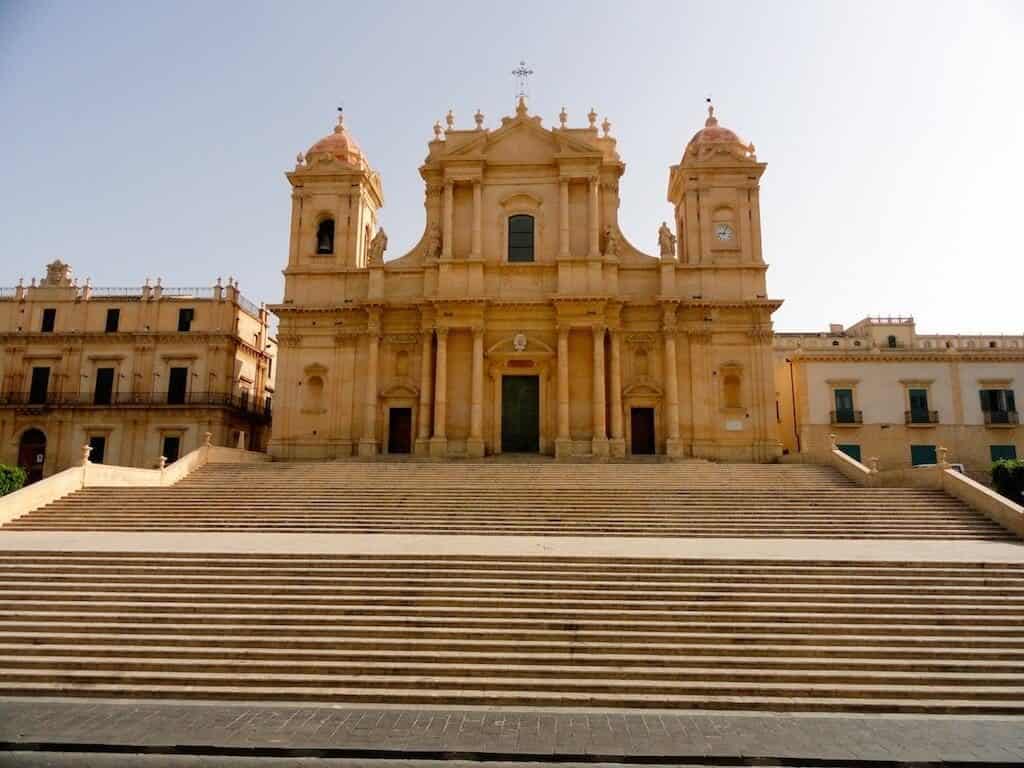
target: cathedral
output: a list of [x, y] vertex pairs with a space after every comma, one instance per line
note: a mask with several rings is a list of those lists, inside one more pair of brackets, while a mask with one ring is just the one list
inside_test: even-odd
[[767, 294], [759, 211], [760, 180], [766, 166], [757, 160], [754, 146], [719, 124], [713, 109], [668, 169], [667, 194], [675, 215], [650, 237], [659, 252], [648, 254], [629, 242], [618, 225], [619, 182], [626, 169], [608, 123], [591, 110], [587, 126], [571, 127], [563, 108], [557, 127], [547, 128], [520, 97], [514, 114], [490, 129], [478, 111], [470, 128], [436, 124], [420, 174], [425, 186], [424, 234], [408, 253], [385, 260], [387, 236], [376, 220], [384, 202], [381, 179], [340, 118], [332, 133], [301, 154], [290, 173], [292, 213], [284, 299], [271, 309], [280, 317], [277, 404], [268, 451], [277, 459], [320, 459], [397, 454], [456, 458], [524, 452], [559, 457], [653, 455], [762, 462], [775, 460], [783, 451], [778, 429], [771, 315], [782, 303]]

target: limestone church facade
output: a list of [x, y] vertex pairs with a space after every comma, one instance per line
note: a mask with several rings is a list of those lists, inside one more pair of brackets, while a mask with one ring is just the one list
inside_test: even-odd
[[513, 452], [595, 457], [652, 454], [740, 461], [772, 461], [780, 455], [773, 367], [772, 314], [782, 303], [768, 297], [760, 229], [759, 190], [765, 165], [757, 160], [753, 146], [719, 124], [712, 111], [667, 173], [667, 193], [675, 217], [650, 236], [658, 253], [646, 253], [628, 241], [618, 225], [619, 183], [626, 169], [606, 119], [599, 127], [593, 111], [584, 127], [569, 127], [564, 109], [557, 127], [547, 128], [521, 98], [515, 113], [489, 129], [478, 112], [470, 129], [436, 125], [420, 174], [426, 187], [423, 237], [407, 254], [384, 260], [388, 240], [376, 220], [384, 201], [381, 179], [343, 124], [302, 154], [287, 176], [293, 190], [290, 243], [283, 302], [273, 308], [280, 320], [277, 401], [269, 450], [277, 459], [332, 458], [408, 453], [436, 457], [474, 457]]

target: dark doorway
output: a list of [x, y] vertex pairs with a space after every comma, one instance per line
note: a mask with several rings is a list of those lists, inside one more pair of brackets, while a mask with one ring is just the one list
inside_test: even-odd
[[165, 436], [163, 440], [163, 445], [162, 456], [166, 459], [168, 464], [172, 463], [179, 458], [180, 450], [180, 436]]
[[103, 464], [105, 457], [105, 436], [93, 436], [89, 438], [89, 445], [91, 449], [89, 458], [90, 462], [97, 464]]
[[96, 374], [94, 400], [94, 404], [101, 405], [108, 405], [112, 403], [113, 388], [114, 380], [114, 368], [97, 368]]
[[412, 409], [407, 407], [391, 407], [389, 411], [388, 442], [388, 454], [411, 454], [412, 440]]
[[32, 370], [29, 397], [29, 404], [46, 404], [48, 396], [48, 387], [50, 375], [50, 367], [33, 367]]
[[631, 454], [636, 455], [655, 455], [655, 412], [653, 407], [632, 407], [630, 415], [631, 443]]
[[188, 368], [184, 367], [171, 367], [169, 374], [168, 397], [167, 402], [170, 404], [184, 404], [186, 400]]
[[28, 474], [26, 485], [42, 479], [45, 460], [46, 446], [46, 435], [38, 429], [29, 429], [22, 435], [19, 446], [19, 453], [18, 464]]
[[502, 381], [502, 452], [535, 453], [539, 451], [539, 378], [535, 376], [503, 376]]

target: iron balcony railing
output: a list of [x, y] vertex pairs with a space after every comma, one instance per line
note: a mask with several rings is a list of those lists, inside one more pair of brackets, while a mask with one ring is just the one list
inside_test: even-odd
[[1015, 411], [1001, 410], [1003, 411], [984, 411], [985, 425], [1019, 425], [1019, 414]]
[[939, 424], [939, 415], [937, 411], [912, 409], [905, 411], [905, 424]]
[[271, 418], [271, 401], [260, 402], [256, 398], [227, 393], [203, 392], [172, 393], [162, 392], [116, 392], [112, 393], [96, 392], [47, 393], [43, 396], [30, 393], [0, 393], [0, 406], [55, 407], [78, 407], [85, 406], [108, 407], [124, 407], [143, 406], [147, 407], [214, 406], [226, 407], [263, 418]]
[[832, 424], [861, 424], [863, 419], [862, 411], [858, 410], [835, 410], [830, 412], [830, 419]]

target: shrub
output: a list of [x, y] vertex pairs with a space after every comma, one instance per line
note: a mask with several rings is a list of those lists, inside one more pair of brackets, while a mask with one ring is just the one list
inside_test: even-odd
[[991, 469], [994, 487], [1002, 495], [1019, 504], [1024, 503], [1024, 461], [1017, 459], [1011, 460], [1007, 459], [994, 462]]
[[4, 496], [21, 488], [25, 483], [27, 477], [25, 471], [19, 467], [14, 467], [0, 464], [0, 496]]

